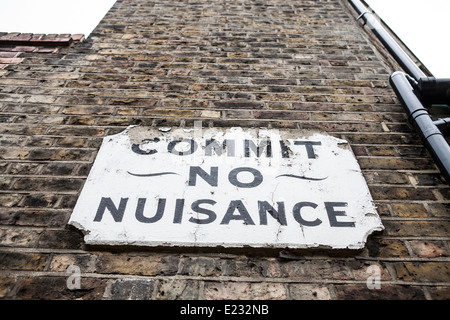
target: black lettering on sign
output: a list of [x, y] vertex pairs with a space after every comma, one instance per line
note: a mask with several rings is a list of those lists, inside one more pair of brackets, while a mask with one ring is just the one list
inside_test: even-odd
[[301, 212], [302, 208], [306, 207], [310, 207], [314, 209], [317, 207], [317, 204], [310, 202], [300, 202], [296, 204], [295, 204], [293, 208], [293, 215], [296, 221], [302, 225], [307, 226], [316, 226], [321, 224], [323, 222], [318, 218], [314, 219], [316, 220], [310, 221], [306, 220], [302, 217]]
[[[243, 188], [253, 188], [258, 186], [262, 183], [263, 179], [263, 177], [261, 173], [256, 169], [248, 167], [240, 167], [234, 169], [230, 171], [228, 176], [229, 182], [235, 186]], [[237, 177], [240, 172], [250, 172], [253, 176], [253, 181], [249, 182], [243, 182], [239, 181]]]
[[103, 197], [102, 198], [95, 216], [94, 221], [97, 222], [101, 221], [103, 217], [103, 215], [106, 209], [110, 212], [115, 222], [121, 222], [125, 211], [127, 202], [128, 202], [128, 198], [121, 198], [119, 206], [117, 209], [111, 198]]
[[274, 218], [282, 225], [286, 226], [287, 224], [285, 213], [285, 207], [284, 202], [277, 202], [278, 206], [278, 210], [276, 210], [266, 201], [258, 201], [258, 207], [260, 218], [260, 225], [267, 225], [267, 212]]
[[132, 151], [138, 154], [143, 155], [145, 155], [154, 154], [158, 152], [154, 149], [153, 149], [146, 151], [141, 149], [141, 145], [146, 143], [153, 142], [159, 142], [160, 140], [159, 138], [156, 138], [152, 139], [146, 139], [142, 140], [141, 144], [132, 144], [132, 148], [131, 146]]
[[343, 222], [345, 221], [337, 221], [336, 217], [341, 216], [346, 216], [346, 215], [345, 211], [337, 211], [336, 212], [335, 207], [347, 207], [348, 204], [345, 202], [325, 202], [325, 206], [329, 219], [331, 227], [353, 227], [355, 226], [354, 222], [349, 221]]
[[216, 219], [216, 215], [214, 211], [200, 207], [200, 204], [204, 204], [203, 203], [212, 205], [216, 204], [216, 201], [209, 199], [201, 199], [193, 202], [191, 206], [191, 209], [196, 212], [202, 214], [207, 215], [207, 218], [203, 219], [196, 218], [192, 217], [188, 220], [191, 222], [199, 224], [207, 224], [212, 222]]
[[[233, 139], [226, 139], [220, 142], [213, 138], [203, 140], [205, 144], [204, 152], [204, 156], [212, 156], [214, 155], [221, 156], [226, 154], [229, 157], [233, 157], [240, 156], [236, 154], [236, 141]], [[273, 157], [272, 142], [270, 139], [261, 140], [259, 143], [249, 139], [243, 139], [243, 156], [247, 158], [254, 156], [258, 158], [265, 154], [267, 158]], [[203, 143], [190, 138], [179, 139], [170, 141], [167, 146], [167, 151], [172, 154], [180, 156], [190, 155], [196, 152], [199, 148], [199, 144]], [[131, 150], [135, 153], [141, 155], [150, 155], [159, 152], [155, 149], [150, 149], [144, 148], [144, 145], [152, 143], [157, 143], [161, 141], [159, 138], [144, 139], [139, 143], [131, 144]], [[322, 143], [318, 141], [298, 140], [293, 142], [293, 145], [304, 146], [307, 154], [308, 159], [315, 159], [316, 157], [315, 146], [320, 146]], [[286, 140], [279, 140], [281, 155], [282, 158], [290, 158], [291, 151]]]
[[319, 141], [294, 141], [294, 144], [297, 145], [304, 145], [306, 149], [308, 158], [311, 159], [315, 159], [314, 145], [321, 145], [321, 142]]
[[[267, 212], [282, 226], [287, 226], [285, 202], [276, 202], [276, 208], [267, 201], [257, 200], [258, 213], [252, 212], [253, 216], [259, 213], [260, 225], [268, 225]], [[188, 221], [197, 224], [209, 224], [217, 220], [217, 214], [211, 209], [204, 206], [214, 207], [217, 203], [214, 199], [200, 199], [192, 202], [191, 207], [192, 211], [198, 215], [191, 216]], [[94, 219], [95, 223], [102, 221], [105, 211], [108, 210], [115, 222], [122, 222], [129, 198], [121, 198], [118, 207], [117, 207], [110, 197], [102, 197]], [[256, 225], [242, 200], [231, 200], [228, 205], [227, 209], [220, 223], [222, 225], [228, 225], [232, 220], [241, 221], [247, 225]], [[166, 199], [162, 198], [158, 199], [157, 206], [150, 206], [151, 210], [156, 210], [155, 214], [151, 217], [145, 216], [144, 211], [146, 207], [147, 198], [138, 198], [135, 213], [136, 220], [142, 223], [155, 223], [161, 220], [166, 210]], [[308, 201], [303, 201], [295, 204], [292, 209], [292, 213], [295, 220], [303, 226], [310, 227], [318, 226], [322, 224], [322, 220], [318, 218], [311, 219], [305, 219], [305, 213], [317, 213], [318, 204]], [[337, 218], [347, 216], [345, 211], [336, 209], [347, 207], [349, 203], [343, 202], [324, 202], [325, 209], [331, 227], [355, 227], [355, 222], [351, 221], [338, 221]], [[173, 213], [173, 224], [181, 224], [185, 203], [185, 199], [177, 199]]]
[[229, 139], [224, 140], [221, 147], [219, 144], [215, 139], [210, 139], [206, 140], [205, 152], [205, 156], [212, 156], [212, 151], [219, 156], [221, 156], [224, 151], [226, 150], [227, 152], [227, 156], [232, 157], [236, 156], [235, 155], [235, 140]]
[[162, 217], [164, 213], [166, 201], [166, 199], [159, 199], [158, 202], [157, 210], [154, 216], [150, 218], [144, 216], [144, 209], [146, 201], [146, 198], [139, 198], [138, 201], [135, 214], [136, 218], [139, 222], [148, 223], [153, 223], [159, 221]]
[[182, 221], [182, 216], [184, 208], [185, 199], [176, 199], [176, 205], [174, 215], [173, 223], [181, 223]]
[[218, 186], [218, 167], [211, 167], [210, 169], [210, 173], [208, 173], [198, 166], [192, 166], [190, 167], [189, 176], [189, 181], [188, 185], [191, 186], [196, 186], [197, 179], [197, 175], [199, 176], [211, 186], [216, 187]]
[[[190, 155], [194, 153], [197, 149], [198, 148], [198, 144], [192, 139], [184, 139], [182, 140], [172, 141], [168, 144], [167, 151], [175, 155], [185, 156], [186, 155]], [[186, 143], [190, 146], [187, 150], [181, 151], [177, 150], [177, 148], [180, 143]]]
[[266, 149], [266, 157], [272, 157], [272, 153], [271, 140], [265, 140], [261, 141], [257, 146], [252, 140], [245, 139], [244, 142], [244, 153], [245, 157], [250, 157], [250, 149], [258, 158]]
[[288, 146], [286, 145], [285, 141], [281, 140], [279, 140], [281, 149], [282, 158], [289, 158], [289, 154], [290, 150]]
[[[254, 223], [249, 214], [246, 208], [242, 202], [241, 200], [235, 200], [230, 202], [229, 206], [222, 221], [220, 224], [228, 224], [232, 220], [241, 220], [246, 224], [250, 225], [254, 225]], [[240, 213], [238, 214], [233, 214], [236, 210]]]

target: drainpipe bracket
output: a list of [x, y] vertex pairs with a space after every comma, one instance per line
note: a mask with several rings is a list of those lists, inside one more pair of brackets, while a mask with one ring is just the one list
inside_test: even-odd
[[364, 17], [365, 14], [372, 14], [368, 11], [362, 13], [356, 18], [356, 22], [357, 21]]

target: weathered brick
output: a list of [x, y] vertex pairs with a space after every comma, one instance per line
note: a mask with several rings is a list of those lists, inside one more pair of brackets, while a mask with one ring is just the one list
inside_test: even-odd
[[24, 195], [18, 194], [0, 194], [0, 202], [2, 207], [13, 207], [18, 205], [18, 204], [21, 200], [23, 196]]
[[426, 209], [423, 205], [424, 204], [416, 203], [392, 203], [391, 206], [394, 215], [402, 217], [427, 217], [428, 213]]
[[110, 291], [110, 295], [108, 298], [112, 300], [151, 300], [154, 287], [154, 280], [116, 280], [111, 284]]
[[158, 256], [160, 255], [152, 256], [125, 256], [105, 255], [101, 255], [97, 258], [96, 265], [96, 270], [100, 273], [111, 273], [143, 275], [173, 275], [177, 273], [179, 260], [177, 257], [171, 256]]
[[15, 276], [0, 276], [0, 298], [5, 298], [7, 295], [13, 288], [17, 281], [17, 277]]
[[89, 278], [85, 278], [81, 277], [80, 282], [80, 289], [69, 289], [67, 285], [67, 277], [37, 277], [35, 278], [25, 278], [21, 280], [18, 286], [16, 296], [18, 299], [29, 300], [101, 300], [106, 287], [107, 281], [103, 279]]
[[290, 298], [293, 300], [331, 300], [332, 298], [328, 287], [319, 285], [301, 284], [290, 284], [289, 287]]
[[394, 170], [392, 169], [401, 170], [418, 170], [422, 169], [427, 170], [431, 169], [431, 170], [435, 169], [434, 164], [428, 159], [404, 159], [398, 158], [376, 157], [362, 157], [358, 159], [360, 164], [361, 168], [366, 169], [379, 169]]
[[425, 300], [425, 295], [423, 291], [422, 291], [420, 287], [408, 286], [399, 286], [387, 285], [381, 284], [381, 289], [370, 289], [365, 285], [337, 285], [335, 291], [336, 289], [336, 295], [338, 300]]
[[436, 197], [432, 191], [428, 189], [418, 189], [410, 187], [401, 187], [379, 186], [369, 186], [372, 196], [376, 200], [407, 200], [411, 199], [422, 200], [436, 200]]
[[6, 269], [16, 270], [42, 271], [46, 265], [49, 258], [49, 254], [40, 254], [12, 252], [0, 252], [0, 269], [3, 270], [8, 270]]
[[[7, 247], [36, 247], [38, 240], [40, 235], [38, 231], [33, 231], [14, 228], [15, 229], [0, 228], [0, 245]], [[13, 224], [10, 222], [3, 223], [4, 218], [1, 210], [0, 212], [0, 220], [1, 224]]]
[[215, 102], [214, 104], [216, 108], [231, 109], [262, 109], [264, 105], [260, 102], [255, 102], [247, 101], [249, 102], [243, 101], [231, 101], [229, 102]]
[[7, 210], [3, 208], [0, 208], [0, 218], [3, 224], [7, 224], [19, 226], [51, 226], [55, 227], [60, 226], [64, 226], [67, 218], [67, 212], [63, 212], [55, 210], [33, 209], [21, 209]]
[[389, 239], [380, 239], [375, 237], [373, 238], [369, 238], [367, 244], [367, 252], [370, 257], [387, 257], [385, 258], [394, 257], [408, 257], [409, 253], [407, 247], [402, 241]]
[[430, 293], [431, 299], [436, 300], [449, 300], [450, 298], [450, 288], [448, 287], [442, 287], [438, 286], [436, 287], [432, 287], [428, 288], [428, 290]]
[[0, 148], [0, 155], [1, 153], [0, 159], [10, 160], [11, 159], [24, 159], [28, 156], [29, 152], [29, 150], [25, 150], [22, 148]]
[[26, 162], [23, 163], [19, 162], [15, 162], [10, 165], [8, 174], [12, 174], [33, 175], [38, 173], [41, 167], [42, 166], [38, 163], [34, 163]]
[[221, 117], [221, 113], [220, 111], [206, 110], [201, 110], [200, 113], [200, 117], [207, 118], [219, 118]]
[[234, 259], [227, 259], [224, 263], [222, 269], [222, 274], [228, 276], [241, 276], [252, 277], [277, 277], [281, 275], [277, 267], [277, 264], [272, 261], [264, 259], [257, 259], [239, 258]]
[[48, 134], [52, 135], [65, 136], [89, 137], [96, 136], [104, 136], [105, 132], [105, 128], [100, 128], [81, 126], [70, 126], [72, 127], [66, 126], [68, 127], [53, 127], [48, 130]]
[[278, 111], [255, 111], [253, 116], [257, 119], [271, 119], [290, 120], [308, 120], [309, 118], [309, 114], [300, 112]]
[[81, 115], [86, 114], [99, 114], [97, 115], [107, 114], [105, 115], [111, 114], [115, 111], [113, 107], [103, 106], [90, 106], [82, 105], [80, 106], [67, 106], [62, 108], [61, 113], [66, 114], [74, 115], [75, 114]]
[[148, 108], [143, 111], [143, 115], [146, 116], [156, 116], [183, 117], [194, 117], [196, 113], [195, 114], [195, 110], [191, 110], [173, 109], [158, 108], [152, 109]]
[[450, 208], [450, 204], [443, 202], [445, 203], [441, 203], [438, 202], [434, 203], [430, 203], [429, 206], [432, 216], [439, 217], [447, 217], [449, 216]]
[[23, 61], [23, 58], [10, 58], [0, 57], [0, 64], [15, 64], [19, 63]]
[[287, 298], [287, 293], [284, 284], [280, 283], [257, 283], [235, 282], [209, 282], [205, 283], [204, 298], [208, 300], [278, 300]]
[[89, 150], [84, 150], [62, 149], [33, 149], [35, 150], [30, 150], [27, 156], [27, 160], [47, 160], [64, 161], [77, 160], [82, 161], [86, 161], [90, 159], [91, 153]]
[[431, 258], [440, 257], [448, 257], [449, 255], [448, 251], [445, 246], [445, 244], [441, 241], [422, 241], [417, 240], [413, 241], [408, 241], [412, 249], [413, 253], [419, 257]]
[[340, 261], [322, 260], [310, 260], [304, 261], [293, 261], [281, 264], [280, 267], [281, 276], [284, 277], [292, 278], [309, 279], [319, 277], [323, 279], [337, 279], [341, 280], [348, 279], [352, 279], [353, 277], [349, 269], [344, 262]]
[[41, 232], [37, 245], [41, 248], [46, 248], [69, 249], [80, 249], [83, 245], [83, 235], [79, 232], [71, 230], [46, 230]]
[[179, 274], [185, 275], [198, 276], [198, 275], [207, 276], [217, 276], [221, 275], [222, 271], [222, 262], [220, 259], [197, 257], [191, 258], [183, 259], [183, 264]]
[[385, 231], [387, 235], [398, 236], [430, 237], [434, 236], [438, 236], [446, 232], [450, 231], [450, 223], [447, 221], [407, 221], [398, 220], [394, 221], [384, 220], [383, 223], [385, 227]]
[[55, 191], [64, 192], [79, 191], [84, 182], [82, 179], [77, 179], [69, 178], [71, 179], [61, 178], [46, 178], [28, 177], [26, 178], [19, 178], [13, 186], [13, 190], [21, 190], [25, 191], [36, 190]]
[[201, 290], [200, 287], [200, 282], [196, 281], [184, 280], [160, 280], [156, 286], [156, 294], [154, 298], [158, 300], [196, 300], [200, 299]]
[[389, 184], [393, 185], [396, 184], [400, 185], [409, 184], [410, 181], [406, 173], [399, 172], [395, 171], [384, 171], [381, 170], [377, 171], [368, 171], [363, 173], [365, 178], [368, 183], [373, 184]]
[[411, 262], [403, 262], [399, 263], [393, 263], [398, 278], [405, 281], [432, 282], [448, 282], [449, 279], [450, 269], [448, 262], [427, 262], [423, 263]]
[[68, 268], [72, 266], [76, 266], [76, 267], [80, 268], [80, 272], [95, 272], [95, 260], [96, 256], [88, 254], [54, 254], [51, 259], [51, 262], [49, 266], [49, 270], [57, 272], [68, 272]]

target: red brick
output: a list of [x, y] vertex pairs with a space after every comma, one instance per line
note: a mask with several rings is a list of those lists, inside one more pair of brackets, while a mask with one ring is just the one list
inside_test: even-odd
[[71, 36], [74, 41], [80, 41], [84, 39], [84, 34], [74, 34], [72, 35]]
[[28, 46], [22, 45], [24, 46], [16, 46], [13, 50], [13, 51], [18, 52], [33, 52], [37, 51], [37, 47], [33, 46]]
[[20, 34], [21, 33], [8, 33], [10, 34], [2, 35], [0, 37], [0, 41], [13, 40], [17, 38]]
[[12, 58], [16, 57], [17, 53], [11, 52], [1, 52], [0, 50], [0, 58]]
[[422, 241], [415, 240], [417, 241], [410, 241], [409, 243], [413, 251], [413, 253], [419, 257], [429, 258], [444, 257], [448, 257], [449, 255], [444, 243], [441, 241], [426, 241], [420, 240]]
[[0, 64], [16, 64], [21, 62], [24, 60], [21, 58], [0, 58]]

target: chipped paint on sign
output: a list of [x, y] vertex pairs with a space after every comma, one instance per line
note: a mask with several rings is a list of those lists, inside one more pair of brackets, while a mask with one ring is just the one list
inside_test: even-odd
[[192, 129], [170, 128], [129, 127], [124, 132], [105, 138], [69, 222], [84, 232], [86, 244], [156, 246], [199, 246], [297, 248], [322, 247], [359, 249], [363, 247], [369, 234], [384, 229], [358, 164], [347, 142], [323, 133], [294, 130], [223, 128], [196, 128]]

